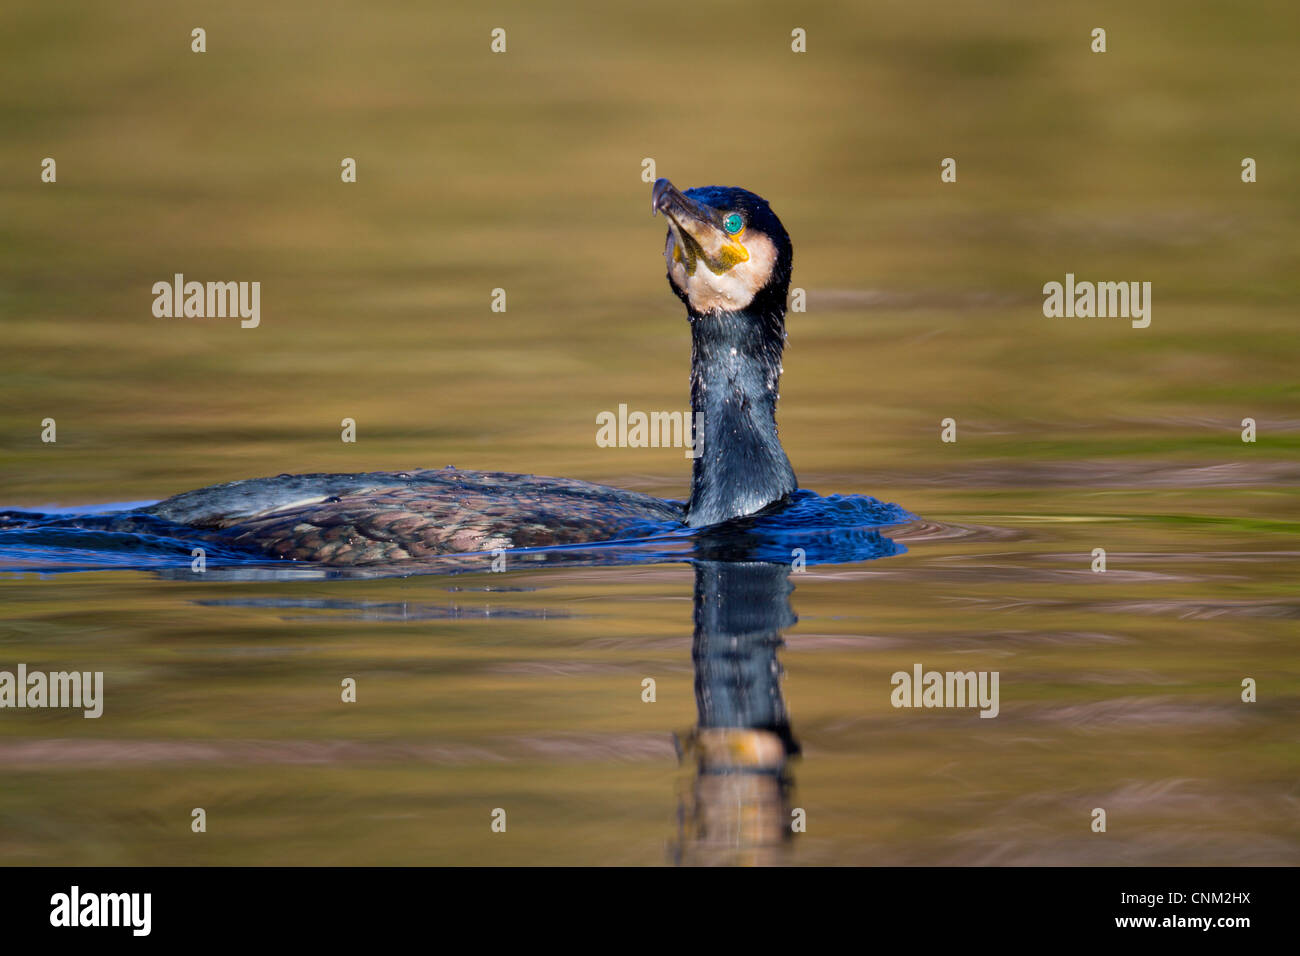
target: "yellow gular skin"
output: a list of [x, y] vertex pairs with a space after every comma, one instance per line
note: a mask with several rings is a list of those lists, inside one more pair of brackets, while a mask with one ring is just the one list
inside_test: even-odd
[[[730, 238], [711, 226], [697, 227], [695, 223], [678, 224], [671, 220], [665, 252], [670, 279], [676, 287], [686, 294], [692, 308], [701, 313], [743, 310], [769, 281], [777, 258], [776, 247], [765, 234], [750, 231]], [[705, 262], [706, 270], [696, 269], [700, 261]]]

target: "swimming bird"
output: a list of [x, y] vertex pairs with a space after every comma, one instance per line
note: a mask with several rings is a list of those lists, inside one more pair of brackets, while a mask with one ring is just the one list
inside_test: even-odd
[[637, 524], [673, 522], [697, 529], [780, 506], [797, 488], [796, 477], [779, 440], [775, 416], [785, 337], [784, 322], [793, 251], [787, 232], [764, 198], [741, 188], [712, 186], [680, 191], [664, 178], [652, 186], [652, 214], [663, 213], [668, 227], [664, 253], [670, 287], [685, 305], [692, 333], [691, 394], [696, 447], [689, 498], [686, 504], [577, 480], [448, 468], [402, 472], [288, 475], [237, 481], [179, 494], [145, 509], [158, 518], [204, 530], [211, 538], [276, 556], [334, 566], [389, 565], [447, 554], [608, 541]]

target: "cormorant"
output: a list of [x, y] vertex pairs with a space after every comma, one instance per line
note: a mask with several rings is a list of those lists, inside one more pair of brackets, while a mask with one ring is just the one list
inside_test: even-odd
[[615, 540], [623, 530], [649, 522], [704, 527], [780, 505], [797, 487], [795, 475], [777, 436], [775, 413], [785, 336], [784, 319], [792, 265], [792, 243], [766, 200], [742, 188], [710, 186], [680, 192], [667, 179], [658, 179], [652, 190], [652, 213], [663, 212], [669, 226], [664, 254], [670, 287], [685, 304], [692, 331], [691, 404], [698, 427], [690, 497], [685, 504], [576, 480], [453, 469], [345, 474], [288, 475], [231, 482], [176, 495], [145, 510], [157, 517], [208, 531], [217, 539], [280, 557], [336, 566], [387, 564], [447, 554]]

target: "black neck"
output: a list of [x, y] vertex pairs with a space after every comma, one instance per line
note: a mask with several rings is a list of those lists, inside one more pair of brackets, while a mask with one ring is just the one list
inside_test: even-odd
[[749, 311], [702, 315], [691, 311], [692, 341], [692, 410], [703, 435], [702, 453], [694, 459], [691, 494], [688, 506], [688, 525], [698, 527], [756, 512], [796, 490], [796, 477], [778, 438], [775, 417], [784, 340], [784, 296], [765, 305], [754, 304]]

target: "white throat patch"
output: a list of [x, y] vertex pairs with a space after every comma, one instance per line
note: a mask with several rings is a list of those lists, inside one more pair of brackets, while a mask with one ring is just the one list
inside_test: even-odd
[[676, 287], [686, 294], [691, 308], [700, 313], [720, 311], [736, 311], [746, 308], [770, 279], [777, 259], [777, 248], [766, 235], [756, 232], [743, 236], [740, 241], [750, 256], [747, 260], [736, 264], [722, 274], [714, 273], [703, 259], [698, 260], [693, 275], [688, 275], [684, 258], [674, 258], [676, 240], [670, 229], [667, 239], [665, 254], [670, 279]]

